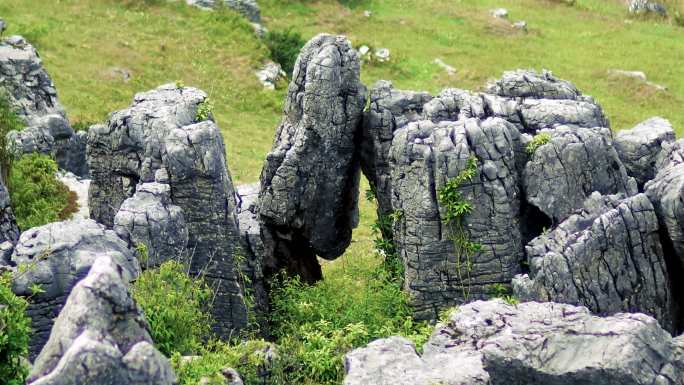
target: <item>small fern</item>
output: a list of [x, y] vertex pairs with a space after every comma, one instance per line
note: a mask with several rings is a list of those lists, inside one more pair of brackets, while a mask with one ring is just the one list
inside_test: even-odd
[[543, 132], [534, 136], [532, 140], [527, 144], [526, 148], [526, 152], [530, 155], [534, 154], [539, 147], [543, 145], [548, 143], [551, 139], [551, 134], [547, 132]]

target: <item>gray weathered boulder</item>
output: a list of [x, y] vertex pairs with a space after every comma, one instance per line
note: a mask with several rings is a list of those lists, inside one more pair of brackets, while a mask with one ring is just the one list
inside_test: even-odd
[[145, 318], [128, 291], [128, 283], [134, 278], [128, 271], [127, 267], [105, 253], [91, 252], [90, 256], [95, 261], [87, 276], [74, 287], [56, 321], [47, 343], [35, 361], [27, 382], [33, 385], [109, 384], [126, 385], [170, 385], [178, 383], [167, 358], [154, 348]]
[[257, 203], [260, 185], [256, 183], [237, 186], [236, 190], [237, 212], [240, 237], [241, 237], [240, 268], [246, 278], [246, 282], [242, 282], [245, 295], [251, 296], [253, 300], [253, 310], [258, 314], [265, 315], [268, 308], [268, 297], [266, 291], [264, 274], [266, 262], [275, 267], [275, 262], [268, 259], [272, 257], [266, 254], [266, 249], [262, 239], [261, 225], [259, 220]]
[[257, 23], [261, 22], [260, 8], [255, 0], [186, 0], [186, 3], [190, 5], [205, 9], [214, 9], [221, 6], [225, 6], [238, 12], [248, 19], [250, 22]]
[[347, 354], [345, 362], [346, 374], [344, 385], [386, 384], [427, 385], [442, 384], [465, 385], [542, 385], [554, 384], [575, 385], [635, 385], [652, 384], [675, 385], [684, 382], [684, 365], [682, 361], [682, 340], [673, 338], [659, 326], [656, 320], [643, 314], [619, 314], [604, 318], [592, 316], [586, 308], [554, 303], [525, 303], [515, 306], [507, 304], [501, 300], [473, 302], [454, 311], [445, 323], [439, 325], [423, 348], [423, 354], [419, 356], [409, 341], [395, 337], [377, 341]]
[[[537, 72], [528, 70], [517, 70], [504, 73], [501, 79], [490, 83], [483, 94], [457, 89], [446, 89], [434, 97], [424, 92], [403, 91], [394, 89], [391, 83], [385, 81], [377, 82], [370, 92], [370, 107], [364, 115], [363, 134], [361, 149], [361, 164], [364, 173], [375, 190], [379, 205], [379, 214], [386, 215], [390, 214], [391, 186], [388, 182], [388, 170], [390, 147], [394, 132], [411, 122], [425, 119], [435, 123], [473, 118], [484, 120], [489, 117], [499, 117], [515, 125], [519, 132], [533, 135], [542, 130], [568, 125], [590, 128], [597, 127], [609, 127], [609, 123], [600, 106], [590, 97], [582, 94], [572, 83], [557, 78], [548, 71]], [[518, 157], [519, 168], [525, 163], [525, 153]]]
[[523, 184], [528, 202], [537, 207], [556, 223], [566, 218], [575, 210], [581, 208], [585, 200], [592, 192], [597, 191], [603, 194], [611, 194], [622, 193], [628, 196], [636, 194], [637, 190], [636, 182], [628, 176], [626, 170], [612, 144], [612, 134], [608, 128], [590, 128], [562, 126], [545, 132], [551, 140], [535, 149], [524, 169]]
[[[0, 182], [0, 244], [7, 242], [13, 244], [18, 240], [20, 232], [12, 209], [9, 193], [1, 179]], [[0, 265], [6, 263], [5, 257], [8, 257], [1, 252], [0, 253]]]
[[664, 255], [660, 242], [658, 221], [652, 204], [643, 193], [624, 199], [614, 196], [602, 196], [595, 192], [585, 203], [584, 208], [561, 223], [557, 227], [533, 240], [526, 247], [530, 270], [529, 276], [519, 276], [513, 281], [514, 295], [524, 301], [550, 301], [585, 306], [596, 314], [609, 315], [619, 312], [640, 312], [648, 314], [657, 319], [666, 330], [674, 331], [677, 325], [674, 309], [674, 301]]
[[[495, 284], [507, 285], [520, 268], [523, 255], [519, 218], [521, 197], [515, 159], [516, 148], [520, 146], [519, 134], [515, 126], [498, 117], [485, 120], [469, 119], [463, 121], [434, 123], [427, 121], [414, 122], [395, 132], [390, 155], [392, 194], [392, 207], [399, 219], [394, 225], [394, 239], [405, 268], [405, 286], [418, 319], [435, 319], [441, 309], [461, 303], [465, 300], [485, 297], [491, 293]], [[470, 202], [472, 209], [463, 219], [457, 230], [444, 223], [447, 209], [437, 197], [450, 179], [456, 177], [467, 169], [471, 157], [476, 163], [472, 181], [465, 181], [458, 189], [464, 199]], [[480, 250], [464, 250], [455, 239], [460, 231], [464, 234], [464, 241], [481, 245]]]
[[179, 260], [188, 257], [187, 245], [188, 241], [188, 231], [182, 209], [171, 202], [171, 189], [169, 185], [155, 182], [140, 184], [132, 197], [124, 201], [114, 219], [114, 231], [134, 249], [143, 244], [147, 251], [148, 259], [139, 261], [143, 268], [155, 267], [168, 260]]
[[211, 114], [198, 114], [198, 110], [205, 110], [207, 95], [196, 88], [178, 88], [174, 85], [165, 85], [151, 91], [137, 94], [130, 108], [112, 113], [106, 125], [92, 126], [89, 131], [87, 156], [92, 179], [89, 194], [90, 217], [109, 227], [114, 226], [114, 218], [124, 201], [134, 195], [140, 184], [157, 182], [170, 185], [171, 204], [181, 208], [189, 234], [187, 248], [191, 254], [191, 274], [203, 272], [208, 282], [217, 291], [212, 310], [216, 323], [213, 328], [220, 336], [229, 336], [232, 332], [245, 326], [247, 319], [245, 306], [238, 280], [235, 256], [240, 240], [237, 225], [233, 184], [226, 163], [225, 148], [220, 130], [212, 120]]
[[[27, 313], [31, 318], [31, 324], [33, 331], [29, 347], [31, 357], [35, 357], [47, 340], [55, 318], [59, 313], [74, 285], [88, 274], [98, 255], [107, 254], [119, 265], [126, 269], [128, 276], [136, 277], [139, 271], [138, 261], [124, 242], [111, 231], [91, 220], [74, 220], [63, 222], [57, 222], [30, 229], [22, 233], [9, 261], [11, 265], [16, 266], [18, 271], [13, 279], [13, 291], [20, 296], [30, 297]], [[35, 295], [31, 287], [36, 283], [43, 291]]]
[[656, 1], [650, 0], [628, 0], [628, 8], [629, 12], [634, 14], [647, 13], [655, 13], [663, 16], [667, 16], [667, 8], [661, 3]]
[[54, 156], [59, 166], [80, 176], [86, 176], [88, 171], [85, 160], [85, 142], [82, 136], [76, 136], [67, 119], [65, 111], [58, 99], [56, 90], [49, 76], [43, 67], [42, 62], [35, 48], [20, 36], [14, 36], [0, 41], [0, 86], [7, 94], [9, 101], [27, 127], [19, 132], [12, 131], [8, 135], [8, 141], [16, 155], [38, 152]]
[[645, 184], [644, 191], [654, 205], [660, 224], [664, 231], [663, 235], [664, 247], [671, 249], [677, 258], [673, 258], [673, 264], [678, 265], [680, 269], [684, 266], [684, 149], [684, 139], [671, 143], [663, 143], [662, 150], [656, 160], [655, 168], [657, 172], [655, 178]]
[[675, 132], [669, 121], [658, 117], [654, 117], [647, 120], [628, 130], [621, 130], [615, 135], [614, 142], [614, 146], [629, 175], [635, 178], [639, 186], [643, 186], [648, 181], [654, 178], [656, 173], [655, 163], [661, 152], [663, 143], [671, 143], [675, 141]]
[[358, 197], [359, 169], [356, 149], [362, 112], [365, 105], [365, 88], [359, 79], [360, 64], [358, 55], [345, 37], [321, 34], [309, 41], [302, 50], [296, 63], [284, 108], [284, 117], [277, 131], [273, 147], [267, 156], [262, 172], [259, 215], [273, 240], [268, 243], [281, 266], [309, 281], [320, 278], [321, 273], [315, 255], [331, 260], [342, 254], [350, 242], [352, 229], [358, 221]]

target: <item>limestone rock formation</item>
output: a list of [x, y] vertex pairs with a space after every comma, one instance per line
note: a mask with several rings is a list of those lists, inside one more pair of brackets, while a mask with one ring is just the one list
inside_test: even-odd
[[[88, 274], [98, 255], [105, 254], [109, 256], [119, 265], [126, 269], [128, 276], [136, 277], [139, 271], [138, 262], [126, 245], [116, 234], [91, 220], [73, 220], [75, 221], [57, 222], [30, 229], [22, 233], [9, 261], [10, 265], [17, 267], [18, 271], [13, 282], [13, 291], [20, 296], [31, 297], [27, 312], [31, 319], [33, 332], [29, 346], [31, 357], [36, 355], [47, 340], [55, 318], [59, 313], [74, 285]], [[43, 291], [35, 295], [31, 287], [36, 283]]]
[[151, 91], [137, 94], [130, 108], [112, 113], [106, 125], [92, 126], [89, 131], [87, 156], [92, 179], [89, 194], [89, 205], [92, 218], [109, 227], [114, 226], [114, 218], [124, 201], [134, 195], [140, 184], [156, 182], [170, 185], [171, 204], [181, 208], [189, 234], [187, 248], [191, 254], [191, 273], [203, 272], [208, 282], [217, 291], [212, 313], [216, 321], [214, 328], [219, 335], [226, 336], [246, 325], [246, 309], [238, 281], [235, 256], [239, 242], [233, 185], [226, 163], [224, 143], [219, 129], [211, 119], [211, 114], [198, 114], [198, 109], [205, 110], [206, 93], [194, 88], [178, 88], [174, 85], [165, 85]]
[[261, 225], [259, 221], [257, 203], [260, 185], [256, 184], [241, 185], [236, 188], [237, 211], [240, 237], [241, 237], [241, 254], [240, 268], [243, 274], [248, 278], [247, 282], [241, 282], [247, 295], [252, 295], [254, 309], [257, 314], [265, 314], [268, 308], [268, 297], [266, 292], [264, 271], [267, 262], [274, 267], [276, 262], [269, 260], [270, 256], [266, 254], [266, 249], [262, 239]]
[[643, 186], [648, 181], [655, 177], [656, 171], [655, 164], [661, 151], [663, 144], [675, 142], [675, 132], [669, 121], [659, 117], [655, 117], [647, 120], [628, 130], [622, 130], [616, 133], [614, 140], [614, 145], [617, 152], [629, 175], [635, 178], [639, 186]]
[[379, 385], [431, 385], [436, 384], [481, 385], [544, 385], [553, 384], [576, 385], [623, 385], [652, 384], [675, 385], [684, 382], [684, 365], [682, 361], [682, 340], [673, 338], [659, 326], [656, 320], [643, 314], [620, 314], [604, 318], [592, 316], [586, 308], [554, 303], [524, 303], [513, 307], [500, 300], [486, 302], [478, 301], [461, 307], [452, 313], [445, 324], [440, 324], [424, 346], [422, 355], [418, 355], [410, 341], [396, 337], [377, 341], [347, 354], [345, 362], [346, 374], [344, 385], [374, 384]]
[[[516, 147], [520, 146], [518, 131], [513, 125], [499, 118], [491, 118], [484, 121], [469, 119], [463, 121], [434, 123], [427, 121], [414, 122], [395, 132], [390, 155], [392, 194], [392, 207], [400, 218], [394, 226], [394, 239], [405, 268], [405, 286], [415, 310], [415, 316], [420, 319], [435, 319], [441, 309], [474, 298], [482, 298], [491, 293], [494, 284], [506, 285], [519, 271], [523, 253], [519, 219], [520, 207], [519, 181], [515, 161]], [[473, 179], [464, 183], [457, 189], [471, 205], [470, 213], [463, 218], [457, 230], [444, 223], [448, 208], [437, 197], [448, 181], [466, 171], [471, 158], [476, 161]], [[477, 250], [468, 250], [462, 243], [475, 243], [482, 247]]]
[[679, 273], [684, 266], [684, 202], [682, 198], [684, 194], [684, 139], [671, 143], [663, 143], [662, 150], [656, 160], [655, 168], [657, 172], [655, 178], [645, 184], [644, 191], [654, 205], [663, 233], [663, 242], [666, 249], [676, 256], [671, 262], [671, 268]]
[[171, 203], [171, 190], [169, 185], [153, 182], [139, 185], [134, 195], [124, 201], [114, 219], [114, 231], [133, 248], [137, 248], [141, 244], [145, 246], [148, 259], [139, 261], [144, 269], [154, 267], [168, 260], [179, 260], [188, 257], [187, 245], [188, 241], [188, 231], [183, 213], [181, 208]]
[[320, 278], [321, 273], [315, 255], [331, 260], [342, 254], [351, 241], [351, 232], [358, 219], [358, 196], [359, 168], [356, 152], [361, 116], [365, 103], [365, 88], [359, 80], [360, 65], [358, 55], [345, 37], [321, 34], [310, 40], [302, 50], [296, 64], [284, 108], [284, 117], [277, 131], [273, 147], [266, 160], [262, 171], [259, 214], [272, 240], [269, 245], [281, 266], [309, 281]]
[[9, 101], [27, 127], [19, 132], [9, 132], [8, 141], [17, 155], [34, 152], [39, 152], [53, 155], [60, 167], [81, 176], [88, 175], [85, 160], [85, 142], [82, 135], [76, 135], [68, 122], [64, 108], [60, 104], [52, 81], [44, 68], [36, 50], [21, 36], [14, 36], [0, 41], [0, 88], [7, 94]]
[[172, 385], [177, 383], [175, 375], [167, 358], [154, 348], [145, 318], [128, 291], [128, 283], [133, 278], [126, 267], [105, 253], [90, 252], [90, 257], [95, 261], [87, 276], [74, 287], [57, 319], [49, 340], [35, 361], [28, 380], [30, 385], [68, 385], [76, 383], [89, 384], [145, 385]]
[[256, 1], [257, 0], [186, 0], [186, 3], [190, 5], [206, 9], [213, 9], [221, 6], [225, 6], [238, 12], [248, 19], [251, 23], [260, 23], [261, 21], [260, 9]]
[[571, 216], [557, 227], [533, 240], [527, 247], [531, 280], [526, 276], [518, 276], [513, 282], [515, 296], [521, 300], [532, 301], [550, 301], [585, 306], [596, 314], [608, 315], [620, 312], [643, 312], [655, 317], [666, 330], [674, 331], [676, 326], [673, 297], [662, 247], [660, 243], [658, 221], [652, 204], [643, 193], [624, 199], [614, 196], [602, 196], [595, 192], [587, 201], [584, 209]]
[[663, 16], [667, 16], [667, 8], [661, 3], [656, 1], [650, 0], [628, 0], [628, 8], [629, 12], [634, 14], [647, 13], [654, 13]]
[[592, 192], [597, 191], [603, 194], [611, 194], [622, 193], [628, 196], [633, 195], [637, 192], [636, 182], [628, 176], [626, 170], [612, 144], [612, 135], [608, 128], [590, 128], [561, 126], [544, 132], [551, 137], [549, 141], [535, 149], [524, 169], [523, 183], [527, 201], [537, 207], [556, 223], [566, 218], [575, 210], [581, 208], [585, 200]]
[[[9, 192], [0, 179], [0, 244], [4, 244], [6, 242], [13, 244], [18, 240], [20, 232], [18, 227], [16, 221], [11, 205]], [[7, 262], [5, 259], [7, 256], [0, 252], [0, 266]]]
[[[391, 83], [384, 81], [378, 82], [370, 91], [370, 107], [364, 116], [361, 162], [362, 168], [371, 185], [375, 189], [379, 207], [379, 214], [388, 215], [391, 211], [391, 186], [388, 181], [389, 153], [394, 132], [411, 122], [421, 120], [429, 120], [435, 123], [473, 118], [485, 119], [489, 117], [500, 117], [515, 125], [519, 132], [533, 135], [542, 130], [567, 125], [589, 128], [610, 126], [601, 108], [591, 97], [581, 94], [572, 83], [557, 78], [547, 71], [537, 72], [526, 70], [504, 72], [502, 79], [490, 83], [483, 94], [457, 89], [446, 89], [434, 97], [424, 92], [403, 91], [394, 89]], [[525, 153], [518, 157], [519, 168], [525, 163]]]

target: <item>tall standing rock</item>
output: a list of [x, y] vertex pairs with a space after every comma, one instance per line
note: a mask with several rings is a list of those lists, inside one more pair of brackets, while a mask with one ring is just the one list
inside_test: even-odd
[[109, 227], [113, 226], [115, 216], [124, 201], [134, 195], [140, 183], [167, 181], [170, 188], [171, 203], [182, 209], [189, 236], [187, 247], [191, 254], [191, 274], [203, 273], [216, 292], [212, 309], [216, 323], [213, 328], [219, 335], [228, 336], [236, 329], [244, 327], [247, 321], [246, 308], [238, 281], [235, 254], [240, 241], [237, 224], [235, 195], [232, 182], [226, 163], [224, 143], [219, 129], [212, 120], [198, 121], [198, 109], [208, 96], [196, 88], [178, 88], [173, 85], [165, 85], [151, 91], [137, 94], [129, 108], [111, 114], [107, 125], [91, 126], [88, 139], [88, 159], [92, 179], [89, 194], [90, 217]]
[[[520, 145], [518, 131], [513, 125], [499, 118], [483, 120], [469, 119], [463, 121], [435, 123], [424, 121], [412, 123], [395, 133], [390, 156], [392, 192], [392, 206], [400, 220], [394, 225], [394, 237], [399, 254], [405, 266], [405, 287], [409, 294], [417, 319], [435, 319], [441, 310], [473, 298], [483, 298], [491, 293], [495, 284], [507, 285], [520, 268], [523, 252], [519, 221], [520, 197], [519, 181], [515, 159], [516, 148]], [[461, 229], [454, 229], [444, 223], [448, 209], [437, 197], [450, 180], [465, 171], [471, 158], [476, 160], [477, 164], [472, 180], [465, 182], [457, 189], [473, 209], [462, 220]], [[459, 241], [480, 244], [481, 250], [459, 252]], [[466, 239], [458, 241], [456, 231], [463, 231]]]
[[[0, 179], [0, 245], [5, 244], [6, 241], [13, 245], [18, 240], [20, 233], [11, 205], [9, 192]], [[7, 262], [5, 258], [9, 256], [0, 254], [0, 266]], [[1, 245], [0, 249], [5, 249]]]
[[[27, 313], [31, 318], [31, 324], [33, 331], [29, 345], [30, 356], [35, 357], [47, 340], [53, 325], [53, 320], [59, 313], [74, 285], [88, 274], [98, 255], [106, 254], [119, 265], [127, 270], [127, 276], [134, 278], [139, 274], [139, 263], [125, 243], [113, 232], [91, 220], [74, 220], [63, 222], [57, 222], [30, 229], [22, 233], [11, 257], [9, 263], [18, 269], [13, 281], [13, 291], [18, 295], [30, 298]], [[33, 293], [34, 284], [41, 288], [41, 293]]]
[[674, 312], [674, 301], [664, 255], [660, 242], [658, 221], [652, 204], [643, 193], [624, 199], [594, 193], [585, 203], [585, 207], [571, 216], [550, 232], [542, 235], [530, 242], [527, 247], [531, 281], [525, 276], [517, 277], [513, 282], [515, 296], [522, 300], [559, 302], [585, 306], [595, 313], [602, 315], [609, 315], [621, 312], [643, 312], [656, 318], [665, 330], [674, 331], [677, 323]]
[[278, 262], [278, 268], [283, 267], [309, 281], [320, 279], [321, 273], [315, 255], [331, 260], [341, 255], [350, 243], [352, 230], [358, 220], [358, 196], [359, 170], [357, 146], [361, 116], [365, 103], [365, 88], [359, 80], [360, 63], [358, 55], [345, 37], [321, 34], [309, 41], [302, 50], [296, 64], [284, 108], [284, 117], [277, 131], [272, 150], [268, 154], [262, 171], [259, 214], [272, 240], [268, 242]]

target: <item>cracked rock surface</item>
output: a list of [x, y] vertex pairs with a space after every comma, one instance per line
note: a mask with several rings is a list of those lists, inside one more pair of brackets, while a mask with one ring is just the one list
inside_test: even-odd
[[[30, 298], [27, 314], [31, 317], [31, 325], [33, 332], [29, 345], [30, 356], [35, 357], [47, 340], [53, 325], [53, 320], [59, 313], [74, 285], [88, 274], [98, 255], [105, 254], [125, 269], [129, 277], [136, 277], [139, 271], [138, 262], [126, 245], [114, 232], [106, 229], [92, 220], [72, 220], [74, 221], [57, 222], [30, 229], [22, 233], [9, 261], [10, 265], [19, 267], [13, 281], [13, 291], [18, 295]], [[31, 288], [35, 284], [39, 285], [43, 292], [34, 295]]]
[[[414, 122], [396, 132], [391, 148], [390, 162], [392, 191], [392, 208], [399, 213], [399, 220], [394, 225], [394, 239], [405, 268], [405, 286], [418, 319], [435, 319], [441, 309], [458, 304], [467, 299], [487, 297], [495, 283], [507, 285], [520, 268], [523, 252], [519, 223], [520, 193], [515, 158], [516, 148], [520, 146], [518, 131], [513, 125], [499, 118], [491, 118], [486, 120], [468, 119], [464, 121], [433, 123], [429, 121]], [[464, 198], [471, 202], [472, 210], [462, 221], [462, 227], [469, 241], [481, 244], [481, 251], [458, 254], [453, 238], [454, 230], [443, 223], [446, 210], [437, 197], [448, 181], [461, 173], [472, 156], [477, 160], [477, 169], [472, 182], [464, 183], [459, 189]]]
[[27, 126], [22, 130], [8, 133], [8, 142], [17, 156], [34, 152], [53, 155], [61, 168], [80, 176], [85, 176], [88, 172], [85, 160], [85, 142], [83, 134], [75, 134], [67, 119], [65, 111], [58, 99], [56, 90], [51, 79], [43, 67], [42, 62], [35, 48], [20, 36], [13, 36], [0, 41], [0, 87], [7, 91], [10, 103], [16, 108], [18, 115]]
[[49, 340], [35, 361], [27, 382], [33, 385], [70, 385], [75, 383], [92, 384], [142, 385], [172, 385], [177, 383], [175, 375], [167, 358], [154, 348], [144, 316], [128, 291], [129, 283], [133, 278], [127, 267], [105, 253], [92, 252], [94, 263], [87, 276], [74, 287], [57, 319]]
[[213, 311], [215, 321], [214, 329], [220, 336], [227, 336], [246, 325], [246, 311], [237, 276], [235, 253], [239, 242], [233, 185], [226, 163], [224, 143], [219, 129], [212, 120], [197, 121], [197, 110], [207, 97], [204, 92], [194, 88], [178, 88], [174, 85], [165, 85], [153, 90], [137, 94], [130, 108], [112, 113], [107, 124], [90, 127], [88, 141], [88, 159], [92, 179], [89, 194], [90, 217], [109, 227], [114, 226], [114, 218], [125, 200], [133, 196], [138, 189], [138, 185], [153, 182], [168, 184], [170, 188], [171, 203], [182, 210], [188, 232], [187, 248], [191, 254], [191, 274], [203, 271], [209, 284], [217, 288]]
[[114, 219], [114, 231], [134, 249], [141, 244], [146, 246], [148, 260], [140, 261], [143, 268], [150, 268], [155, 267], [168, 260], [181, 260], [187, 256], [188, 231], [182, 209], [171, 202], [171, 190], [169, 185], [155, 182], [140, 184], [132, 197], [124, 201]]
[[358, 130], [365, 101], [365, 88], [359, 80], [360, 63], [358, 55], [345, 37], [321, 34], [309, 41], [302, 50], [297, 61], [285, 103], [283, 119], [277, 130], [273, 146], [267, 157], [262, 171], [259, 214], [267, 232], [268, 244], [280, 266], [308, 281], [319, 279], [321, 274], [315, 255], [328, 259], [334, 259], [342, 254], [351, 241], [351, 234], [358, 221], [358, 201], [359, 167], [356, 152]]
[[269, 261], [262, 238], [261, 225], [258, 218], [258, 209], [259, 183], [237, 186], [236, 190], [238, 221], [241, 240], [241, 255], [240, 268], [245, 276], [250, 280], [243, 282], [246, 291], [252, 295], [254, 302], [254, 310], [259, 314], [265, 314], [268, 308], [268, 297], [266, 292], [264, 271], [266, 262], [274, 265], [274, 261]]
[[653, 203], [661, 226], [665, 230], [663, 239], [667, 246], [672, 248], [673, 252], [676, 256], [674, 263], [684, 267], [684, 202], [682, 198], [684, 194], [684, 139], [671, 143], [664, 143], [661, 153], [657, 157], [655, 168], [657, 172], [655, 178], [645, 184], [644, 189], [645, 193]]
[[526, 248], [529, 260], [530, 274], [516, 277], [513, 282], [514, 296], [525, 301], [550, 301], [585, 306], [595, 314], [608, 315], [620, 312], [641, 312], [654, 316], [665, 330], [674, 331], [676, 327], [672, 293], [663, 251], [660, 242], [658, 221], [652, 204], [643, 193], [624, 199], [614, 196], [602, 196], [595, 192], [586, 202], [584, 208], [561, 223], [555, 229], [532, 240]]
[[612, 135], [609, 128], [589, 128], [562, 126], [555, 129], [546, 131], [551, 137], [549, 142], [538, 147], [531, 156], [525, 167], [523, 175], [523, 184], [528, 202], [537, 207], [556, 223], [566, 218], [575, 210], [581, 208], [585, 200], [592, 192], [597, 191], [603, 194], [613, 194], [620, 193], [630, 196], [637, 193], [636, 181], [628, 176], [626, 170], [612, 144]]
[[[391, 185], [388, 180], [388, 170], [391, 142], [395, 131], [414, 121], [429, 120], [435, 123], [473, 118], [485, 119], [489, 117], [499, 117], [516, 126], [519, 132], [533, 135], [541, 130], [566, 125], [590, 128], [595, 127], [609, 127], [609, 123], [601, 108], [591, 97], [581, 94], [572, 83], [557, 78], [547, 71], [538, 72], [526, 70], [504, 72], [502, 78], [488, 85], [485, 92], [480, 93], [457, 89], [446, 89], [434, 97], [424, 92], [395, 90], [390, 82], [380, 81], [370, 90], [370, 107], [364, 115], [361, 161], [362, 168], [371, 185], [376, 191], [380, 215], [388, 215], [391, 211]], [[523, 153], [517, 160], [521, 168], [525, 158]]]
[[[6, 242], [13, 244], [18, 240], [20, 233], [11, 205], [9, 192], [0, 179], [0, 244], [4, 244]], [[3, 255], [0, 251], [0, 265], [5, 264], [7, 255]]]
[[655, 117], [647, 120], [628, 130], [621, 130], [615, 134], [614, 145], [617, 152], [629, 175], [635, 178], [639, 186], [643, 186], [648, 181], [654, 178], [656, 173], [656, 162], [660, 154], [664, 144], [670, 144], [675, 141], [675, 132], [670, 122], [663, 118]]
[[432, 385], [437, 384], [462, 385], [544, 385], [553, 384], [576, 385], [638, 385], [653, 384], [674, 385], [684, 382], [681, 338], [674, 339], [652, 318], [643, 314], [619, 314], [605, 318], [592, 316], [586, 308], [554, 303], [525, 303], [513, 306], [500, 300], [478, 301], [460, 307], [450, 315], [447, 322], [439, 325], [423, 348], [423, 354], [418, 356], [413, 345], [407, 340], [397, 337], [374, 341], [366, 347], [352, 351], [345, 358], [345, 385], [378, 384]]

